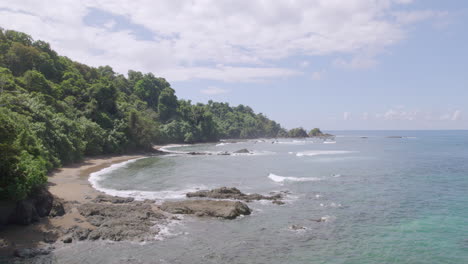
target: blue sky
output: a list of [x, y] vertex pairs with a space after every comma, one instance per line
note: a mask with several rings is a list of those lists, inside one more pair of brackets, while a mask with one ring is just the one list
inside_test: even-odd
[[95, 66], [110, 65], [118, 72], [124, 74], [130, 69], [153, 73], [166, 78], [176, 90], [178, 97], [198, 102], [225, 101], [233, 105], [246, 104], [276, 120], [288, 128], [299, 126], [307, 128], [319, 127], [330, 130], [343, 129], [468, 129], [468, 99], [467, 48], [468, 2], [461, 0], [393, 0], [227, 1], [165, 1], [138, 0], [134, 1], [65, 1], [54, 0], [45, 2], [27, 1], [0, 2], [0, 27], [27, 32], [35, 38], [50, 42], [59, 53], [81, 62]]

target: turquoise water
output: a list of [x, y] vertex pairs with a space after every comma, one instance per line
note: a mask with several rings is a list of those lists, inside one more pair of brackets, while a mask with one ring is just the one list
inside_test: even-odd
[[[157, 199], [181, 199], [186, 191], [232, 185], [247, 193], [264, 193], [286, 190], [291, 193], [286, 199], [286, 205], [280, 206], [265, 202], [249, 202], [254, 214], [233, 220], [203, 219], [186, 216], [182, 221], [171, 224], [159, 240], [143, 244], [133, 243], [86, 242], [59, 249], [54, 253], [58, 262], [75, 263], [374, 263], [468, 263], [468, 131], [338, 131], [335, 142], [325, 144], [320, 141], [280, 139], [272, 145], [272, 140], [242, 142], [234, 144], [206, 144], [173, 148], [172, 151], [233, 151], [244, 148], [254, 151], [254, 155], [220, 156], [191, 156], [176, 154], [142, 159], [93, 175], [95, 186], [111, 194]], [[293, 231], [290, 225], [302, 225], [306, 230]], [[325, 222], [312, 221], [323, 217]], [[404, 138], [386, 138], [397, 135]]]

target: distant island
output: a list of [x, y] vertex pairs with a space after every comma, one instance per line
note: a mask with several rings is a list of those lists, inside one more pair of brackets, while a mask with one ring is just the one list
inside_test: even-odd
[[[231, 106], [227, 103], [213, 102], [192, 104], [190, 100], [177, 99], [175, 91], [165, 79], [152, 74], [129, 70], [127, 76], [115, 73], [111, 66], [91, 67], [57, 54], [48, 43], [40, 40], [35, 41], [27, 34], [11, 30], [0, 29], [0, 154], [0, 200], [17, 201], [27, 198], [30, 193], [47, 183], [47, 173], [56, 168], [79, 161], [86, 157], [104, 154], [116, 155], [138, 151], [153, 151], [154, 144], [214, 142], [222, 138], [229, 139], [241, 139], [291, 137], [328, 137], [316, 127], [307, 134], [303, 127], [287, 130], [261, 113], [255, 113], [251, 107], [242, 105]], [[0, 218], [0, 223], [8, 221]]]

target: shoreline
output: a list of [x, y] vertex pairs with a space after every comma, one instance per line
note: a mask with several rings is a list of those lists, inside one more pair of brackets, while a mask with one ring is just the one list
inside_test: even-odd
[[[59, 242], [68, 233], [63, 230], [69, 230], [77, 227], [83, 229], [92, 230], [97, 229], [78, 211], [78, 207], [91, 203], [100, 195], [109, 196], [106, 193], [95, 189], [89, 180], [92, 173], [97, 172], [117, 164], [136, 159], [150, 157], [153, 156], [149, 153], [141, 153], [122, 155], [105, 155], [85, 158], [83, 161], [55, 169], [48, 174], [47, 190], [64, 204], [65, 215], [52, 217], [43, 217], [37, 222], [25, 226], [21, 225], [9, 225], [0, 230], [0, 262], [5, 256], [8, 261], [17, 249], [51, 248], [52, 249], [64, 247], [64, 243]], [[168, 151], [162, 151], [159, 149], [171, 147], [180, 146], [180, 144], [168, 144], [166, 145], [156, 145], [152, 148], [162, 155], [171, 153]], [[160, 210], [158, 205], [151, 205], [152, 211], [167, 215]]]
[[[103, 156], [92, 157], [86, 158], [81, 162], [59, 168], [49, 173], [47, 186], [50, 193], [64, 201], [68, 208], [64, 216], [54, 217], [43, 217], [37, 222], [26, 226], [14, 225], [9, 225], [0, 231], [0, 256], [11, 257], [15, 249], [22, 248], [34, 248], [51, 245], [49, 243], [44, 242], [45, 238], [51, 235], [54, 231], [66, 229], [76, 226], [87, 228], [92, 228], [92, 225], [88, 223], [84, 217], [80, 215], [77, 209], [79, 205], [90, 201], [103, 193], [93, 188], [88, 179], [91, 173], [99, 171], [112, 165], [134, 159], [147, 157], [149, 155], [136, 154], [135, 155]], [[156, 146], [156, 150], [164, 146]]]

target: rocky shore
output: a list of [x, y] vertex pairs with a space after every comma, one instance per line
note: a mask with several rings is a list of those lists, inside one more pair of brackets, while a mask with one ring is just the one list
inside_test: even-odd
[[86, 240], [127, 241], [146, 241], [155, 239], [160, 232], [160, 227], [165, 225], [172, 221], [179, 221], [177, 214], [185, 214], [197, 217], [214, 217], [222, 219], [233, 219], [239, 216], [251, 214], [251, 210], [246, 203], [256, 200], [269, 200], [276, 204], [282, 204], [283, 194], [279, 193], [268, 196], [259, 194], [246, 194], [235, 188], [223, 187], [211, 190], [202, 190], [185, 194], [188, 200], [174, 201], [166, 201], [160, 204], [152, 200], [136, 201], [132, 198], [126, 198], [110, 196], [100, 193], [92, 188], [88, 181], [89, 174], [114, 164], [141, 157], [139, 156], [125, 156], [118, 157], [88, 160], [81, 164], [63, 168], [50, 175], [49, 182], [49, 190], [45, 189], [38, 190], [34, 195], [14, 206], [6, 207], [0, 207], [8, 211], [8, 218], [2, 213], [1, 225], [9, 223], [8, 228], [0, 229], [0, 263], [4, 260], [12, 260], [27, 264], [29, 260], [40, 261], [35, 263], [48, 263], [46, 256], [52, 252], [56, 247], [61, 247], [74, 242]]

